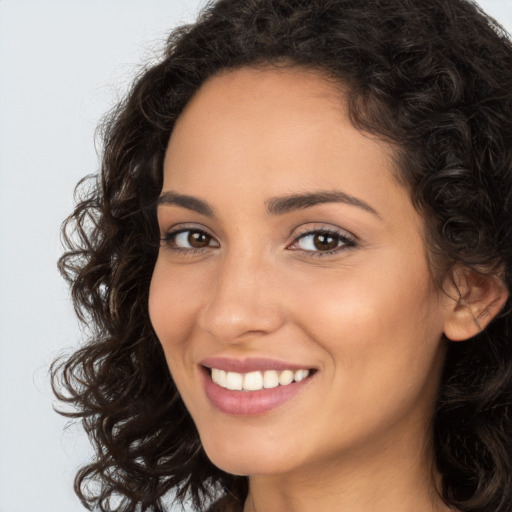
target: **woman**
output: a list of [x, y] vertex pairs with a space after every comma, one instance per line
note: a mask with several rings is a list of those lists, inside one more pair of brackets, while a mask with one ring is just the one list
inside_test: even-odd
[[117, 511], [165, 510], [165, 497], [172, 490], [181, 501], [191, 497], [197, 510], [238, 511], [442, 511], [503, 512], [512, 510], [512, 339], [509, 297], [512, 275], [512, 45], [506, 34], [471, 3], [460, 0], [336, 0], [228, 0], [211, 4], [194, 25], [173, 32], [161, 62], [140, 76], [129, 95], [106, 124], [102, 173], [67, 222], [68, 251], [61, 260], [61, 270], [70, 282], [77, 311], [92, 330], [89, 343], [54, 370], [65, 390], [58, 397], [74, 406], [97, 450], [97, 458], [77, 474], [76, 489], [85, 506]]

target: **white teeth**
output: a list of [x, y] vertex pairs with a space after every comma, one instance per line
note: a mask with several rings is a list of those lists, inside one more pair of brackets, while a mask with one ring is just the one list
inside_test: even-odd
[[283, 386], [286, 385], [290, 384], [294, 379], [294, 372], [290, 370], [285, 370], [280, 374], [279, 379], [279, 384]]
[[226, 385], [225, 387], [230, 390], [242, 390], [243, 388], [243, 374], [238, 373], [234, 372], [227, 372], [226, 381]]
[[293, 382], [300, 382], [310, 375], [310, 370], [303, 369], [294, 371], [290, 370], [285, 370], [280, 372], [273, 370], [268, 370], [264, 372], [256, 371], [243, 374], [236, 372], [227, 372], [223, 370], [212, 368], [211, 375], [212, 381], [224, 388], [231, 390], [257, 391], [263, 389], [269, 389], [274, 388], [280, 385], [283, 386], [291, 384]]
[[212, 380], [216, 383], [223, 387], [227, 387], [227, 384], [226, 380], [227, 375], [226, 371], [218, 369], [213, 368], [212, 371]]
[[294, 375], [294, 379], [296, 382], [300, 382], [301, 381], [309, 375], [309, 371], [307, 370], [297, 370]]
[[243, 389], [249, 391], [253, 391], [262, 389], [263, 385], [263, 377], [260, 371], [255, 371], [245, 374], [243, 381]]
[[279, 385], [279, 376], [278, 372], [273, 370], [268, 370], [270, 371], [265, 371], [263, 375], [263, 388], [268, 389], [276, 387]]

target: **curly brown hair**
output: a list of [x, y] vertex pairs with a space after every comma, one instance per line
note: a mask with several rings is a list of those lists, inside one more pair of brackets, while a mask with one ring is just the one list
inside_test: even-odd
[[[80, 419], [96, 450], [96, 458], [76, 474], [75, 489], [85, 506], [103, 511], [164, 511], [166, 495], [191, 500], [199, 510], [211, 499], [223, 497], [227, 507], [240, 508], [247, 493], [247, 479], [220, 471], [206, 458], [194, 425], [176, 389], [148, 315], [148, 290], [159, 246], [155, 204], [161, 190], [164, 153], [176, 119], [203, 82], [223, 69], [282, 62], [325, 72], [347, 88], [352, 124], [394, 143], [401, 180], [410, 189], [413, 202], [425, 219], [434, 275], [458, 261], [481, 272], [499, 272], [508, 289], [512, 289], [512, 42], [504, 30], [469, 0], [221, 0], [207, 5], [196, 23], [173, 31], [160, 62], [141, 73], [124, 101], [109, 115], [103, 130], [102, 172], [80, 184], [76, 208], [63, 227], [66, 250], [58, 266], [71, 285], [76, 313], [89, 329], [89, 341], [68, 359], [56, 361], [52, 369], [55, 394], [75, 409], [62, 413]], [[503, 311], [484, 331], [465, 343], [450, 343], [432, 426], [437, 468], [442, 477], [442, 494], [446, 503], [465, 512], [510, 512], [512, 508], [512, 321], [510, 299]]]

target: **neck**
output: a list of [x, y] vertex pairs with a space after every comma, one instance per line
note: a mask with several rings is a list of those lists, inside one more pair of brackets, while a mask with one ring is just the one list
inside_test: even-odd
[[427, 461], [434, 459], [428, 447], [407, 446], [407, 440], [401, 439], [378, 451], [347, 454], [342, 460], [338, 458], [305, 468], [300, 471], [276, 475], [256, 475], [249, 478], [249, 492], [243, 512], [312, 512], [330, 512], [334, 510], [346, 512], [445, 512], [451, 510], [442, 501], [436, 490], [436, 480], [440, 480]]

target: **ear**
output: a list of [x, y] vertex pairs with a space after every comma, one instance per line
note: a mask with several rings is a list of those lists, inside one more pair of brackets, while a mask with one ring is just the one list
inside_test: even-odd
[[469, 339], [483, 330], [498, 314], [504, 305], [508, 297], [508, 290], [499, 275], [485, 275], [465, 266], [457, 266], [445, 282], [444, 290], [451, 299], [450, 310], [444, 325], [444, 334], [450, 341], [461, 341]]

